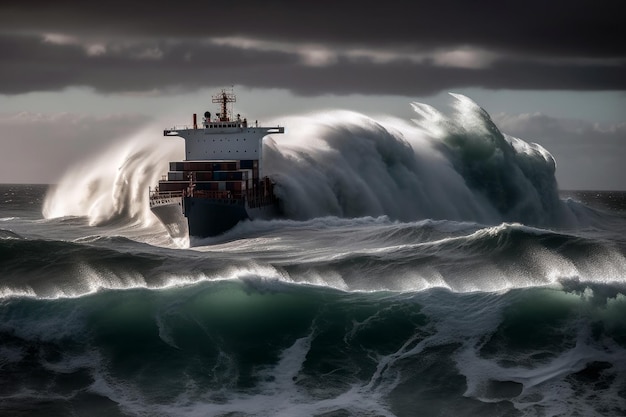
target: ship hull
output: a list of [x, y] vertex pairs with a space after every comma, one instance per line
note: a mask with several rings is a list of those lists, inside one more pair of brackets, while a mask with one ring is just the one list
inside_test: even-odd
[[188, 224], [183, 212], [183, 204], [182, 197], [171, 198], [159, 204], [152, 205], [151, 210], [157, 217], [165, 227], [172, 238], [187, 238], [189, 234]]
[[220, 235], [235, 226], [238, 222], [249, 218], [245, 205], [235, 202], [231, 203], [224, 201], [202, 198], [184, 197], [184, 212], [187, 219], [189, 236], [201, 238]]
[[188, 237], [203, 238], [220, 235], [231, 229], [242, 220], [263, 219], [271, 219], [278, 215], [278, 204], [270, 204], [252, 208], [240, 201], [219, 200], [202, 198], [184, 197], [163, 205], [152, 206], [152, 211], [164, 225], [172, 238], [184, 238]]

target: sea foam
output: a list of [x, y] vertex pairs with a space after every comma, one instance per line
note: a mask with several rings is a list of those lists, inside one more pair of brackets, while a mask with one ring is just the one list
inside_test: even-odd
[[161, 140], [156, 134], [157, 130], [156, 126], [152, 126], [117, 144], [107, 152], [84, 161], [79, 162], [68, 170], [58, 184], [50, 190], [45, 199], [42, 212], [45, 218], [52, 218], [70, 216], [83, 216], [88, 218], [91, 225], [102, 225], [112, 221], [135, 222], [144, 225], [152, 225], [156, 220], [149, 211], [148, 196], [149, 187], [156, 187], [159, 177], [167, 172], [167, 161], [178, 159], [182, 152], [182, 143], [174, 140]]
[[[464, 95], [452, 94], [453, 111], [447, 115], [425, 104], [411, 103], [417, 117], [410, 122], [387, 117], [380, 121], [358, 113], [337, 110], [303, 116], [293, 116], [280, 121], [287, 127], [284, 137], [265, 137], [263, 152], [263, 169], [276, 183], [275, 192], [280, 199], [285, 216], [297, 220], [328, 216], [348, 217], [387, 216], [392, 220], [409, 221], [430, 218], [493, 224], [516, 221], [531, 225], [552, 226], [576, 225], [577, 215], [559, 199], [555, 176], [556, 164], [549, 152], [540, 146], [502, 133], [483, 109]], [[137, 222], [143, 226], [156, 223], [148, 208], [148, 187], [157, 185], [159, 177], [167, 172], [168, 161], [183, 159], [183, 140], [157, 138], [160, 129], [151, 127], [112, 148], [109, 152], [72, 167], [46, 198], [43, 210], [45, 218], [68, 216], [88, 216], [91, 225], [101, 225], [116, 220]]]

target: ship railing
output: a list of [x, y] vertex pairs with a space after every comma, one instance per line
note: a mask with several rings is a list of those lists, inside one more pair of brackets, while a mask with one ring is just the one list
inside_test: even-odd
[[184, 193], [183, 191], [168, 191], [150, 190], [149, 193], [149, 198], [153, 200], [160, 199], [165, 199], [183, 197]]
[[188, 130], [192, 128], [188, 125], [175, 125], [171, 128], [167, 130], [169, 130], [173, 131], [180, 130]]
[[194, 190], [189, 193], [189, 190], [169, 191], [149, 190], [149, 198], [152, 200], [164, 200], [172, 198], [189, 197], [209, 199], [219, 201], [225, 204], [243, 204], [247, 200], [249, 207], [259, 207], [274, 203], [278, 200], [273, 193], [264, 195], [257, 191], [251, 190], [245, 191], [201, 190]]
[[253, 208], [258, 207], [264, 206], [276, 203], [279, 199], [271, 192], [265, 195], [258, 191], [249, 190], [247, 194], [248, 205]]
[[213, 190], [194, 190], [191, 196], [195, 198], [203, 198], [207, 199], [216, 200], [226, 204], [243, 204], [245, 200], [245, 193], [237, 191], [225, 191], [221, 190], [217, 191]]
[[[258, 121], [258, 120], [251, 124], [246, 121], [240, 120], [224, 121], [216, 120], [214, 121], [205, 121], [204, 124], [208, 126], [224, 128], [245, 128], [258, 127], [263, 126], [263, 123]], [[165, 130], [169, 131], [186, 130], [191, 130], [193, 126], [183, 124], [179, 125], [175, 125]], [[281, 127], [279, 123], [275, 126], [269, 126], [272, 128], [278, 129], [281, 133], [284, 131], [284, 127]]]

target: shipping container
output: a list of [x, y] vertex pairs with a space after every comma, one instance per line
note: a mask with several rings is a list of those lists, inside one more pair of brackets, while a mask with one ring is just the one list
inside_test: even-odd
[[211, 181], [207, 181], [205, 182], [199, 182], [195, 183], [195, 189], [198, 190], [207, 190], [214, 191], [219, 189], [219, 183], [217, 182]]
[[249, 170], [240, 170], [236, 171], [213, 171], [213, 179], [221, 181], [230, 181], [247, 180], [249, 176]]
[[188, 184], [187, 182], [160, 182], [159, 185], [159, 191], [167, 192], [174, 191], [180, 191], [186, 188], [187, 188]]
[[212, 171], [204, 171], [202, 172], [195, 172], [195, 180], [200, 181], [210, 181], [214, 179]]
[[184, 173], [182, 172], [168, 172], [168, 181], [180, 181], [185, 180]]
[[233, 171], [239, 169], [238, 164], [237, 162], [223, 162], [218, 165], [220, 166], [219, 170], [226, 171]]
[[242, 191], [246, 189], [246, 182], [242, 181], [227, 181], [226, 183], [225, 181], [226, 187], [227, 191]]
[[182, 171], [184, 170], [184, 166], [183, 162], [170, 162], [169, 164], [170, 166], [169, 171]]

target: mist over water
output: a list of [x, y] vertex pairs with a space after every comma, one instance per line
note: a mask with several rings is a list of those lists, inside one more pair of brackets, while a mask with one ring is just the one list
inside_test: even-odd
[[378, 121], [359, 114], [347, 112], [331, 112], [289, 121], [286, 135], [268, 140], [265, 157], [270, 171], [278, 184], [277, 192], [289, 217], [301, 219], [328, 215], [350, 217], [387, 215], [391, 218], [406, 221], [426, 218], [471, 221], [495, 224], [505, 221], [515, 221], [537, 225], [568, 225], [575, 221], [568, 209], [559, 201], [558, 188], [555, 177], [555, 161], [543, 147], [501, 133], [484, 110], [465, 96], [454, 95], [453, 112], [448, 116], [425, 104], [412, 103], [417, 117], [410, 122], [389, 119]]
[[167, 173], [168, 161], [180, 159], [184, 151], [182, 142], [172, 140], [166, 140], [154, 133], [161, 131], [155, 126], [151, 126], [119, 142], [109, 151], [78, 163], [67, 171], [59, 183], [48, 192], [42, 210], [45, 218], [53, 218], [69, 216], [88, 217], [90, 225], [102, 225], [112, 221], [137, 223], [148, 226], [157, 221], [149, 211], [148, 196], [149, 187], [155, 187], [161, 176]]
[[[577, 218], [559, 199], [555, 173], [556, 162], [543, 147], [501, 133], [485, 111], [467, 97], [452, 94], [453, 110], [449, 116], [425, 104], [412, 103], [417, 117], [410, 122], [389, 118], [379, 121], [354, 112], [332, 111], [280, 120], [287, 127], [285, 136], [266, 137], [263, 152], [265, 173], [277, 183], [275, 190], [287, 218], [301, 220], [324, 216], [353, 217], [386, 215], [393, 220], [443, 219], [496, 224], [505, 221], [537, 225], [564, 226], [576, 224]], [[94, 225], [121, 218], [150, 225], [154, 220], [147, 207], [147, 189], [166, 173], [168, 161], [182, 159], [182, 140], [155, 137], [148, 129], [103, 155], [72, 168], [48, 196], [44, 208], [44, 217], [87, 216]]]

